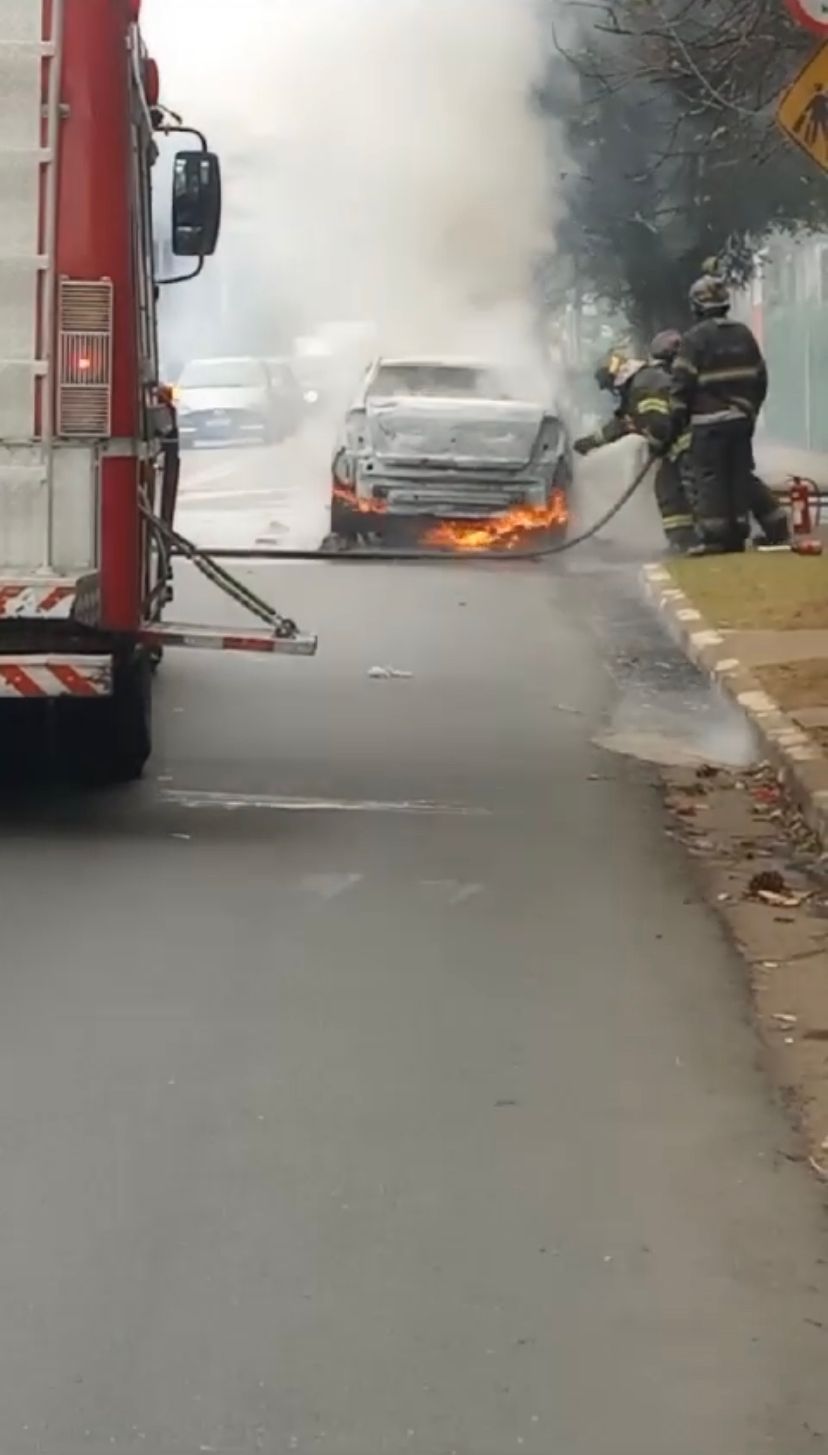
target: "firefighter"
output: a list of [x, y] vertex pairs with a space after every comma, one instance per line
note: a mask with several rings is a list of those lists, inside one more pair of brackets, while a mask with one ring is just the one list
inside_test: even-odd
[[[772, 491], [759, 477], [752, 462], [749, 492], [749, 510], [762, 532], [755, 540], [756, 545], [786, 545], [790, 538], [788, 515]], [[675, 462], [678, 478], [675, 509], [692, 514], [691, 502], [694, 495], [687, 452], [691, 441], [691, 430], [684, 431], [671, 449], [669, 459]], [[651, 357], [663, 363], [667, 371], [671, 370], [681, 344], [681, 334], [676, 330], [664, 330], [655, 337], [651, 345]]]
[[767, 394], [767, 370], [760, 347], [748, 326], [729, 318], [730, 300], [724, 279], [709, 272], [696, 281], [689, 292], [695, 322], [683, 337], [673, 364], [670, 389], [673, 442], [678, 442], [689, 427], [691, 440], [684, 456], [686, 485], [690, 489], [700, 541], [698, 554], [715, 554], [743, 551], [749, 532], [749, 519], [755, 476], [752, 442], [756, 420]]
[[[662, 455], [655, 479], [655, 494], [668, 544], [673, 552], [683, 554], [696, 547], [698, 542], [690, 495], [686, 487], [686, 471], [683, 463], [690, 443], [690, 431], [684, 431], [671, 445], [667, 453]], [[663, 371], [665, 378], [665, 396], [669, 399], [670, 377], [673, 361], [681, 344], [681, 334], [676, 330], [668, 329], [657, 333], [650, 346], [650, 359]]]
[[600, 364], [595, 375], [599, 388], [613, 392], [617, 400], [617, 408], [609, 420], [593, 434], [576, 440], [573, 447], [581, 456], [634, 432], [645, 439], [653, 455], [661, 458], [655, 484], [656, 498], [669, 548], [676, 553], [684, 553], [697, 544], [692, 515], [688, 505], [671, 439], [670, 384], [669, 372], [662, 359], [652, 356], [648, 362], [631, 359], [616, 351]]

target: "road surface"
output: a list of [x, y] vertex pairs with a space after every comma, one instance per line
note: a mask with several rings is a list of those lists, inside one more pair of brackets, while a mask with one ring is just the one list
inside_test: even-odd
[[[593, 735], [654, 724], [732, 738], [732, 729], [642, 612], [620, 542], [615, 549], [556, 566], [290, 564], [253, 570], [258, 584], [322, 637], [315, 663], [169, 654], [158, 681], [158, 753], [142, 786], [93, 798], [28, 789], [4, 806], [2, 1014], [0, 1018], [0, 1449], [4, 1455], [175, 1455], [304, 1452], [371, 1455], [806, 1455], [828, 1441], [826, 1238], [820, 1191], [784, 1153], [789, 1132], [760, 1072], [739, 963], [697, 895], [680, 849], [666, 836], [652, 770], [594, 746]], [[224, 610], [182, 571], [181, 614]], [[251, 458], [234, 463], [223, 488], [251, 485]], [[254, 479], [278, 477], [280, 457], [261, 454]], [[375, 664], [411, 672], [410, 679], [372, 680]], [[300, 530], [282, 500], [279, 530]]]

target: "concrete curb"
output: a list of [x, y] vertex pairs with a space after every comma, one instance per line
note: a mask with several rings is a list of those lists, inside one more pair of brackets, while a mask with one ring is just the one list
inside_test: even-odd
[[690, 660], [728, 693], [742, 710], [756, 732], [767, 758], [777, 769], [790, 794], [824, 847], [828, 850], [828, 759], [814, 742], [764, 689], [758, 679], [729, 651], [726, 638], [720, 631], [712, 629], [687, 595], [678, 587], [667, 569], [658, 564], [643, 567], [641, 578], [646, 596], [661, 616], [670, 634], [681, 646]]

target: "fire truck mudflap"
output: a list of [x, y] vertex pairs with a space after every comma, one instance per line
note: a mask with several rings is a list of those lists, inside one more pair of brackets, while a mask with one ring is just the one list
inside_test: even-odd
[[113, 688], [113, 663], [110, 656], [29, 653], [18, 655], [0, 655], [0, 698], [31, 699], [74, 696], [94, 699], [110, 696]]

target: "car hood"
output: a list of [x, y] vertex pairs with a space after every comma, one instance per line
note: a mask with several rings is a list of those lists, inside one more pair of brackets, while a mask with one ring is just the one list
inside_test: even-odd
[[189, 389], [185, 387], [180, 391], [179, 406], [187, 410], [202, 412], [224, 411], [225, 412], [261, 408], [265, 395], [264, 389], [257, 387], [209, 387]]
[[415, 464], [463, 467], [523, 467], [530, 461], [544, 416], [538, 405], [511, 401], [451, 400], [419, 398], [370, 402], [366, 412], [367, 442], [377, 459], [387, 464]]

